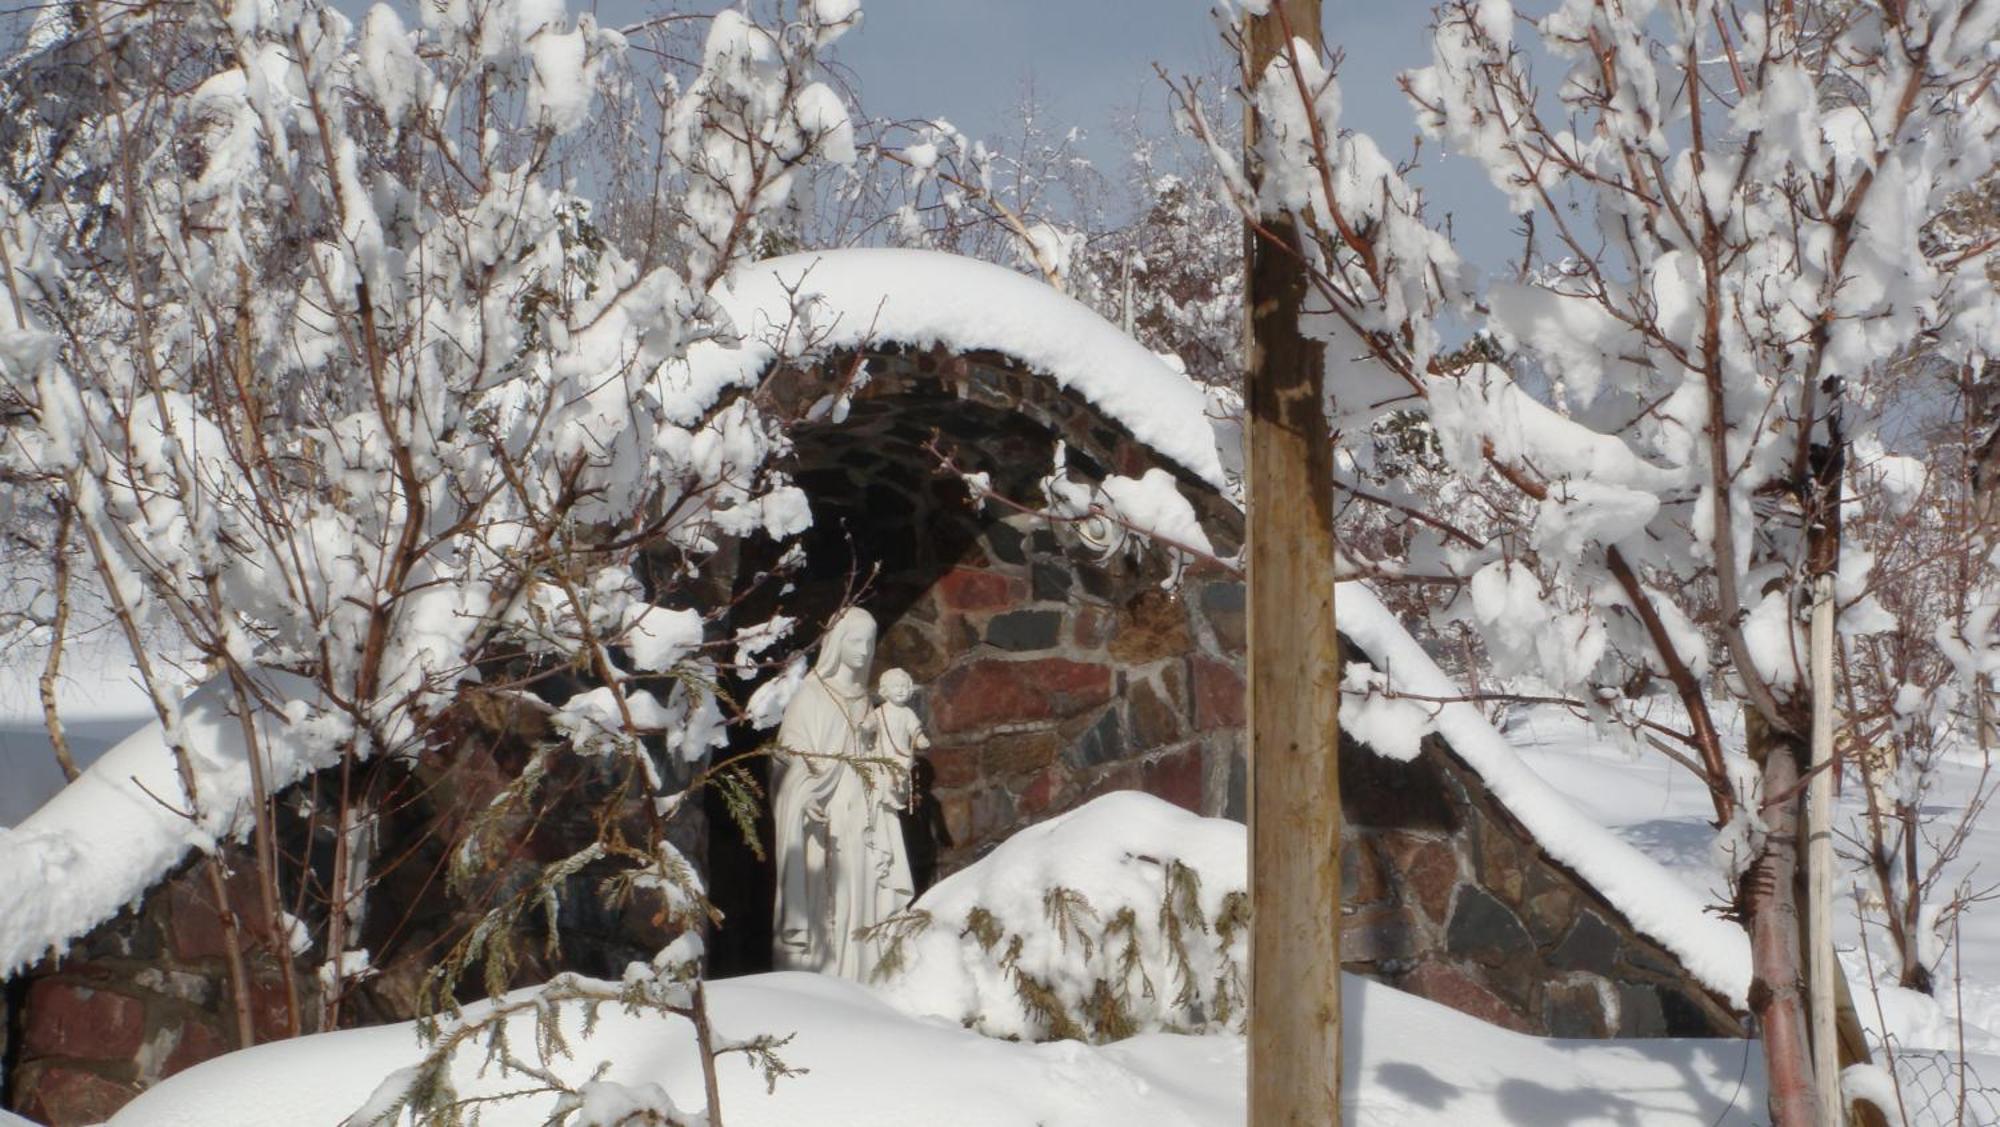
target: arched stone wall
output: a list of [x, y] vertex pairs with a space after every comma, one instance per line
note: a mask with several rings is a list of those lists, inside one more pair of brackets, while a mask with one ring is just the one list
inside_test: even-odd
[[[1101, 557], [1061, 527], [993, 500], [977, 508], [961, 479], [940, 470], [946, 456], [963, 472], [988, 474], [996, 495], [1034, 507], [1061, 438], [1074, 474], [1140, 473], [1159, 462], [1141, 445], [1078, 398], [999, 357], [884, 351], [868, 355], [868, 382], [841, 421], [797, 426], [790, 470], [812, 500], [815, 526], [801, 540], [806, 563], [779, 586], [763, 578], [780, 562], [775, 545], [743, 544], [735, 596], [743, 623], [762, 621], [781, 603], [802, 625], [770, 661], [814, 643], [822, 626], [849, 597], [875, 615], [882, 630], [875, 669], [906, 668], [920, 685], [917, 708], [932, 739], [937, 791], [955, 846], [942, 857], [943, 872], [961, 866], [1029, 822], [1109, 790], [1138, 787], [1205, 814], [1224, 813], [1240, 752], [1242, 585], [1218, 566], [1194, 565], [1171, 594], [1161, 586], [1170, 563], [1157, 551]], [[726, 920], [709, 948], [725, 971], [767, 967], [770, 876], [715, 810], [708, 862]], [[1236, 550], [1234, 510], [1198, 480], [1183, 476], [1182, 486], [1225, 554]], [[805, 373], [775, 382], [779, 402], [806, 403], [824, 384]], [[739, 732], [732, 750], [748, 750], [760, 736]]]
[[[1060, 436], [1084, 477], [1140, 473], [1162, 462], [1082, 400], [998, 356], [885, 350], [865, 356], [870, 376], [845, 421], [799, 428], [794, 470], [816, 507], [805, 567], [788, 599], [822, 622], [871, 571], [874, 585], [859, 598], [884, 628], [875, 671], [901, 665], [919, 680], [940, 795], [955, 842], [945, 867], [965, 864], [1022, 826], [1114, 789], [1141, 789], [1207, 815], [1245, 817], [1244, 584], [1219, 566], [1195, 565], [1172, 592], [1161, 587], [1170, 565], [1161, 551], [1101, 560], [1047, 521], [991, 504], [975, 512], [960, 481], [937, 473], [941, 452], [965, 471], [990, 473], [994, 492], [1033, 506]], [[1341, 749], [1346, 835], [1343, 965], [1514, 1029], [1563, 1036], [1740, 1035], [1738, 1019], [1599, 894], [1545, 854], [1442, 739], [1428, 738], [1417, 761], [1401, 765], [1344, 740]], [[1182, 472], [1179, 484], [1221, 553], [1235, 553], [1242, 539], [1242, 514], [1204, 483]], [[809, 372], [775, 384], [799, 406], [826, 383]], [[768, 883], [735, 915], [768, 918]], [[753, 940], [742, 968], [759, 968], [768, 932]], [[751, 887], [718, 871], [716, 887]], [[772, 562], [745, 558], [750, 575]]]

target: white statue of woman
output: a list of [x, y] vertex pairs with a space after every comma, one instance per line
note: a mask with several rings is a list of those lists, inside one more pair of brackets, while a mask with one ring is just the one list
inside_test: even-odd
[[871, 754], [868, 737], [869, 701], [866, 679], [873, 656], [877, 624], [866, 611], [850, 607], [830, 628], [812, 671], [788, 705], [779, 730], [773, 805], [777, 883], [774, 917], [774, 965], [779, 969], [816, 970], [866, 982], [873, 965], [872, 953], [854, 934], [907, 907], [913, 887], [899, 824], [892, 813], [884, 810], [879, 790], [889, 784], [888, 773], [861, 762]]

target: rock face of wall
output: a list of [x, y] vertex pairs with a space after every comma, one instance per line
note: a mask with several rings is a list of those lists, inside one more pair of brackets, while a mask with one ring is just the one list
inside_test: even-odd
[[1443, 740], [1431, 736], [1414, 762], [1400, 764], [1343, 741], [1341, 765], [1345, 827], [1342, 951], [1344, 965], [1507, 1028], [1557, 1037], [1741, 1036], [1744, 1028], [1724, 1004], [1693, 982], [1670, 953], [1636, 930], [1600, 895], [1542, 852]]
[[[8, 1083], [9, 1107], [31, 1118], [56, 1125], [98, 1123], [152, 1083], [238, 1046], [237, 1012], [226, 963], [229, 949], [224, 920], [202, 862], [175, 875], [147, 897], [140, 907], [103, 924], [65, 956], [27, 974], [14, 995]], [[289, 1001], [281, 963], [270, 957], [270, 945], [245, 936], [247, 992], [251, 1029], [258, 1042], [287, 1036], [290, 1010], [295, 1004], [309, 1032], [317, 1006], [309, 976], [297, 976], [297, 1001]], [[224, 882], [229, 911], [256, 919], [257, 892], [244, 869]]]
[[885, 634], [882, 660], [928, 666], [927, 708], [938, 794], [958, 847], [945, 857], [947, 865], [962, 863], [1041, 815], [1113, 789], [1144, 789], [1190, 809], [1219, 812], [1238, 751], [1242, 683], [1237, 661], [1222, 653], [1202, 604], [1240, 607], [1241, 586], [1230, 582], [1193, 578], [1175, 595], [1120, 566], [1075, 561], [1050, 530], [995, 520], [982, 538], [986, 567], [954, 567]]

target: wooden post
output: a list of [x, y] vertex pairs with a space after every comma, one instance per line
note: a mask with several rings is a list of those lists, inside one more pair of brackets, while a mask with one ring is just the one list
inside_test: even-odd
[[[1247, 238], [1247, 397], [1250, 804], [1252, 930], [1248, 1046], [1249, 1122], [1260, 1127], [1338, 1124], [1340, 1113], [1339, 893], [1341, 816], [1337, 770], [1338, 655], [1334, 613], [1331, 436], [1323, 407], [1324, 349], [1301, 334], [1299, 319], [1308, 284], [1296, 257], [1251, 231]], [[1319, 50], [1320, 0], [1274, 0], [1269, 13], [1246, 21], [1251, 79], [1260, 78], [1293, 36]], [[1265, 216], [1268, 235], [1291, 245], [1298, 235], [1289, 217]], [[1254, 149], [1261, 123], [1252, 109], [1246, 124], [1246, 145]], [[1261, 173], [1248, 161], [1254, 184]]]

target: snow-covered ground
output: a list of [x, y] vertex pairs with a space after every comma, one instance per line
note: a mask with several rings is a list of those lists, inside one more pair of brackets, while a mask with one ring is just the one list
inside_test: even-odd
[[[1602, 737], [1585, 721], [1556, 706], [1513, 710], [1501, 725], [1526, 762], [1588, 815], [1652, 857], [1718, 907], [1728, 900], [1708, 795], [1689, 772], [1657, 754], [1632, 755]], [[1845, 861], [1836, 893], [1836, 944], [1863, 1022], [1877, 1038], [1887, 1029], [1896, 1045], [1912, 1054], [1904, 1073], [1937, 1073], [1936, 1053], [1955, 1058], [1961, 1034], [1970, 1065], [1988, 1093], [1977, 1102], [2000, 1118], [2000, 901], [1974, 905], [1961, 917], [1959, 939], [1939, 964], [1937, 999], [1896, 987], [1887, 937], [1878, 925], [1869, 928], [1865, 956], [1855, 892], [1869, 887], [1852, 861]], [[1948, 890], [1965, 878], [1976, 888], [2000, 879], [2000, 819], [1976, 818], [1962, 850], [1939, 886]], [[1978, 764], [1960, 761], [1944, 764], [1921, 812], [1944, 827], [1955, 823], [1981, 784]], [[1851, 778], [1836, 802], [1840, 824], [1857, 827], [1866, 809], [1861, 787]], [[1724, 725], [1724, 736], [1740, 752], [1743, 732], [1739, 721]]]
[[[985, 1037], [945, 1020], [914, 1017], [892, 1008], [874, 991], [829, 977], [783, 972], [716, 982], [709, 995], [716, 1022], [727, 1035], [792, 1034], [782, 1059], [806, 1074], [778, 1080], [768, 1091], [761, 1073], [727, 1057], [721, 1070], [723, 1115], [730, 1125], [1049, 1127], [1236, 1127], [1244, 1122], [1244, 1043], [1240, 1037], [1145, 1034], [1103, 1047], [1074, 1042], [1023, 1043]], [[1762, 1068], [1751, 1043], [1717, 1041], [1590, 1042], [1545, 1040], [1511, 1033], [1392, 989], [1349, 977], [1345, 997], [1349, 1123], [1403, 1127], [1524, 1124], [1748, 1125], [1762, 1120]], [[112, 1118], [112, 1127], [262, 1127], [275, 1123], [333, 1123], [362, 1105], [381, 1078], [420, 1057], [411, 1026], [399, 1025], [310, 1037], [235, 1053], [167, 1080]], [[605, 1078], [629, 1084], [658, 1083], [681, 1107], [701, 1106], [701, 1081], [688, 1024], [680, 1020], [606, 1011], [593, 1037], [571, 1036], [576, 1055], [555, 1068], [569, 1084], [587, 1080], [601, 1059], [612, 1062]], [[485, 1106], [483, 1122], [492, 1127], [543, 1123], [551, 1100], [543, 1096]], [[462, 1096], [534, 1086], [523, 1076], [476, 1075], [477, 1058], [464, 1061], [456, 1074]], [[509, 1038], [520, 1047], [532, 1042], [525, 1026]]]

